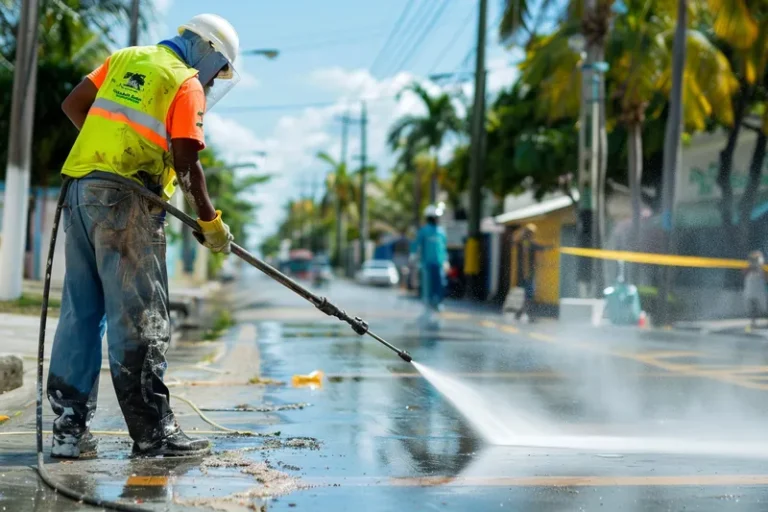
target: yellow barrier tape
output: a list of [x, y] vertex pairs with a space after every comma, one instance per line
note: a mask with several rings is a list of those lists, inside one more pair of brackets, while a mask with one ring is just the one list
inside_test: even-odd
[[[606, 250], [571, 247], [560, 247], [560, 253], [569, 255], [609, 260], [623, 261], [627, 262], [667, 266], [709, 268], [742, 269], [747, 268], [749, 264], [746, 260], [673, 255], [650, 253], [643, 253], [624, 251]], [[768, 269], [768, 264], [764, 268]]]

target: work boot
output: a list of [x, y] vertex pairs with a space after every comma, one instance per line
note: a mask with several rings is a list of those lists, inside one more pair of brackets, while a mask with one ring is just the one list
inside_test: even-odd
[[98, 443], [98, 439], [91, 434], [90, 430], [86, 430], [81, 436], [77, 436], [70, 433], [54, 432], [53, 437], [53, 441], [51, 453], [51, 457], [56, 458], [76, 459], [85, 458], [91, 458], [96, 456]]
[[182, 457], [201, 456], [209, 454], [211, 450], [211, 443], [206, 439], [188, 437], [180, 428], [173, 433], [146, 447], [141, 447], [138, 443], [134, 443], [133, 450], [133, 455], [137, 457]]

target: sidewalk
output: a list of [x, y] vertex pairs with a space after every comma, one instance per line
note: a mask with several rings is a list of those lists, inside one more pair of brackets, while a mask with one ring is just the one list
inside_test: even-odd
[[716, 334], [740, 336], [756, 339], [763, 339], [768, 341], [768, 323], [764, 320], [758, 322], [756, 328], [751, 328], [751, 320], [746, 319], [730, 319], [690, 322], [677, 322], [674, 326], [675, 329], [687, 331], [693, 331], [703, 335]]
[[[126, 435], [124, 421], [114, 394], [106, 360], [104, 358], [99, 388], [99, 406], [91, 427], [99, 439], [99, 459], [70, 462], [46, 459], [47, 468], [55, 480], [77, 490], [112, 500], [140, 504], [148, 510], [180, 511], [218, 506], [222, 511], [257, 510], [265, 503], [262, 498], [287, 492], [300, 486], [298, 478], [274, 468], [262, 455], [285, 446], [293, 446], [290, 439], [278, 438], [269, 424], [275, 421], [270, 414], [203, 413], [196, 409], [215, 410], [241, 404], [262, 405], [267, 387], [248, 381], [258, 376], [260, 367], [256, 327], [247, 325], [232, 330], [219, 341], [209, 342], [180, 341], [168, 354], [169, 370], [165, 380], [171, 391], [171, 401], [179, 423], [191, 435], [203, 435], [214, 443], [214, 454], [204, 458], [183, 458], [172, 460], [130, 459], [131, 441]], [[7, 415], [12, 417], [0, 425], [0, 457], [2, 468], [2, 505], [8, 510], [30, 510], [30, 502], [39, 511], [81, 511], [84, 506], [63, 498], [40, 484], [32, 466], [36, 465], [35, 444], [35, 410], [32, 394], [17, 402], [18, 409]], [[0, 318], [16, 322], [17, 333], [31, 339], [36, 333], [24, 319]], [[43, 406], [45, 428], [49, 431], [53, 416], [46, 401]], [[45, 434], [43, 443], [47, 454], [51, 443], [50, 434]], [[34, 388], [34, 366], [30, 364], [31, 384]], [[11, 403], [4, 398], [2, 407]], [[209, 425], [206, 420], [223, 424]]]

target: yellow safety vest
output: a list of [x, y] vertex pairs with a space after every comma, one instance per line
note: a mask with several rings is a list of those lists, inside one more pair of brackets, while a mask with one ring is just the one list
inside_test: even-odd
[[142, 171], [162, 185], [165, 199], [169, 199], [175, 191], [176, 182], [170, 150], [170, 138], [166, 128], [166, 119], [174, 98], [183, 83], [197, 74], [197, 70], [189, 67], [168, 47], [159, 46], [131, 47], [117, 51], [110, 58], [107, 75], [87, 116], [81, 131], [62, 169], [62, 174], [75, 178], [81, 178], [94, 171], [110, 172], [141, 182], [136, 173]]

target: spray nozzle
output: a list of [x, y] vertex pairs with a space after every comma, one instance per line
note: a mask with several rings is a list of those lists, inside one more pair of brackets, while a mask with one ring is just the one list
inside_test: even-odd
[[404, 351], [400, 351], [396, 354], [406, 362], [410, 363], [412, 362], [412, 358], [410, 354], [408, 352]]

